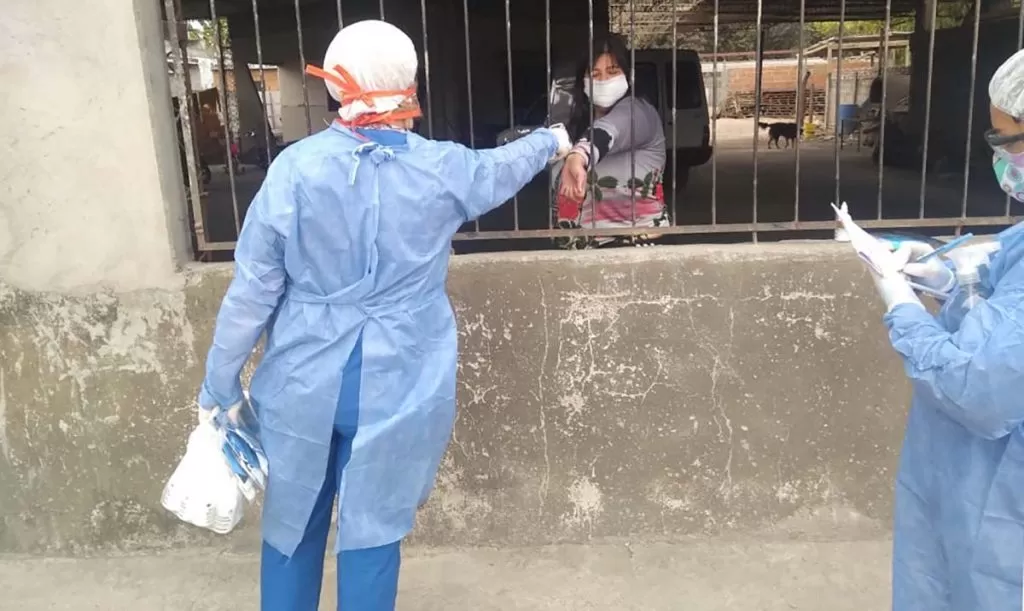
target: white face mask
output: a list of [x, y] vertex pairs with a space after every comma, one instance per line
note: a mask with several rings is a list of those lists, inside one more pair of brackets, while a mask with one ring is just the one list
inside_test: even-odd
[[609, 108], [615, 105], [618, 101], [624, 97], [629, 88], [629, 82], [624, 74], [620, 74], [607, 80], [593, 80], [593, 92], [591, 95], [591, 79], [585, 76], [583, 80], [584, 93], [591, 97], [592, 103], [596, 106], [602, 108]]

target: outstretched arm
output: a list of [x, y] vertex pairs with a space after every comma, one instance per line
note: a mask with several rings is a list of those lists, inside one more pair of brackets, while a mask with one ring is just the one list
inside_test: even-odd
[[547, 129], [538, 129], [531, 134], [498, 148], [476, 151], [460, 146], [455, 157], [461, 167], [457, 170], [470, 178], [452, 186], [453, 194], [466, 220], [473, 220], [500, 206], [515, 195], [546, 167], [547, 162], [554, 157], [559, 147], [559, 140], [554, 131]]

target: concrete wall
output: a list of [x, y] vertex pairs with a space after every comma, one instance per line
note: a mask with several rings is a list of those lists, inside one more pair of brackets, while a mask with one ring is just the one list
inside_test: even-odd
[[[854, 536], [888, 527], [894, 463], [908, 397], [905, 382], [879, 322], [881, 310], [859, 262], [840, 244], [632, 249], [599, 252], [462, 256], [453, 262], [449, 289], [460, 321], [459, 422], [433, 498], [423, 512], [415, 538], [421, 545], [528, 544], [624, 537], [649, 539], [783, 533], [793, 537]], [[183, 288], [65, 296], [27, 292], [0, 283], [0, 494], [0, 551], [79, 553], [112, 548], [157, 547], [203, 543], [250, 548], [259, 538], [253, 518], [235, 536], [216, 538], [179, 524], [160, 509], [158, 498], [194, 421], [193, 401], [218, 304], [231, 275], [226, 266], [189, 268]]]
[[188, 254], [186, 214], [171, 107], [158, 3], [147, 0], [98, 0], [69, 13], [68, 3], [57, 0], [6, 0], [4, 4], [0, 40], [0, 82], [4, 83], [0, 105], [0, 180], [4, 193], [0, 206], [0, 278], [14, 285], [39, 290], [85, 290], [101, 286], [126, 290], [151, 287], [170, 288], [180, 281], [174, 270]]
[[[762, 87], [765, 92], [788, 90], [795, 90], [799, 85], [798, 62], [792, 59], [783, 60], [765, 60], [762, 69]], [[757, 70], [755, 61], [723, 61], [718, 64], [720, 73], [726, 73], [730, 92], [735, 93], [749, 93], [755, 91]], [[837, 63], [834, 59], [830, 63], [820, 58], [805, 59], [805, 70], [812, 74], [806, 85], [820, 91], [828, 86], [836, 71]], [[852, 78], [853, 73], [870, 74], [868, 81], [877, 73], [877, 68], [867, 60], [855, 60], [845, 59], [842, 64], [843, 78]], [[705, 58], [702, 65], [704, 71], [710, 74], [713, 69], [713, 63]]]
[[[315, 133], [324, 129], [336, 115], [328, 109], [328, 95], [321, 80], [305, 76], [303, 66], [296, 60], [283, 63], [279, 66], [281, 127], [283, 141], [290, 142], [304, 138], [310, 133]], [[306, 79], [307, 95], [308, 95], [310, 124], [307, 124], [305, 98], [302, 87], [303, 79]]]

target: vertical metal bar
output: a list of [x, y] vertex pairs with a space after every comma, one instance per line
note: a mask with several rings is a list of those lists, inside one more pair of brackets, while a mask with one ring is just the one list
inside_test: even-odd
[[380, 0], [379, 3], [379, 10], [380, 20], [384, 21], [385, 19], [385, 15], [384, 0]]
[[1021, 2], [1020, 4], [1018, 16], [1018, 29], [1017, 46], [1018, 50], [1024, 48], [1024, 2]]
[[927, 162], [930, 137], [930, 120], [934, 63], [936, 29], [937, 8], [938, 0], [931, 0], [929, 44], [926, 89], [926, 96], [922, 153], [921, 177], [919, 197], [919, 218], [923, 219], [925, 215], [925, 204], [927, 180]]
[[268, 113], [269, 103], [268, 105], [269, 93], [267, 89], [266, 75], [263, 57], [262, 42], [260, 30], [258, 0], [252, 0], [253, 21], [254, 25], [256, 51], [260, 74], [262, 95], [261, 98], [261, 106], [263, 113], [263, 127], [267, 159], [268, 164], [272, 161], [270, 127], [270, 117]]
[[671, 214], [668, 224], [673, 225], [678, 224], [677, 193], [679, 166], [678, 161], [677, 113], [678, 101], [678, 55], [677, 51], [678, 35], [678, 0], [672, 0], [672, 73], [673, 77], [671, 82], [672, 90], [671, 103], [672, 157]]
[[[296, 21], [296, 27], [298, 42], [298, 48], [300, 64], [300, 72], [306, 124], [307, 128], [307, 135], [312, 134], [312, 127], [310, 103], [305, 71], [306, 61], [304, 50], [304, 45], [301, 16], [300, 0], [294, 0], [294, 9]], [[210, 0], [211, 4], [216, 0]]]
[[426, 101], [427, 113], [426, 111], [428, 137], [432, 139], [434, 137], [432, 95], [430, 71], [429, 47], [427, 17], [427, 7], [426, 0], [420, 0], [422, 28], [425, 79]]
[[197, 250], [201, 251], [205, 249], [206, 241], [199, 184], [200, 180], [197, 170], [197, 150], [195, 136], [193, 132], [193, 115], [192, 97], [189, 74], [186, 68], [186, 54], [183, 50], [179, 29], [182, 22], [179, 0], [164, 0], [173, 67], [175, 78], [182, 86], [182, 95], [178, 103], [179, 120], [182, 133], [182, 146], [185, 152], [186, 171], [188, 176], [190, 204], [193, 215], [193, 222], [196, 236]]
[[[860, 69], [854, 71], [854, 91], [852, 103], [859, 105], [859, 90], [861, 82], [860, 75], [861, 77]], [[858, 123], [857, 130], [858, 135], [857, 146], [857, 152], [861, 152], [861, 133], [860, 126]]]
[[810, 109], [808, 119], [810, 123], [814, 123], [816, 114], [816, 92], [815, 87], [813, 81], [809, 83], [810, 87], [808, 95], [810, 102]]
[[971, 68], [969, 84], [969, 98], [967, 124], [965, 143], [964, 179], [961, 207], [961, 218], [967, 218], [967, 207], [971, 160], [975, 94], [975, 90], [977, 79], [977, 71], [981, 8], [981, 0], [974, 0], [975, 9], [974, 14], [972, 49], [971, 60]]
[[[510, 0], [505, 0], [505, 26], [507, 73], [508, 85], [509, 112], [510, 128], [514, 130], [515, 126], [515, 115], [513, 81], [512, 51], [511, 32], [511, 21]], [[518, 194], [513, 197], [513, 210], [514, 228], [517, 232], [520, 228], [519, 215]]]
[[[1024, 48], [1024, 2], [1020, 3], [1018, 18], [1017, 50]], [[1011, 210], [1012, 198], [1007, 194], [1005, 201], [1005, 216], [1009, 219], [1011, 216]]]
[[228, 107], [226, 63], [223, 42], [223, 29], [221, 21], [216, 12], [216, 0], [209, 0], [211, 19], [213, 20], [219, 64], [220, 79], [219, 100], [223, 117], [223, 126], [225, 138], [225, 145], [226, 169], [228, 174], [232, 203], [233, 217], [237, 236], [241, 230], [241, 224], [236, 191], [234, 161], [231, 154], [231, 140], [230, 119]]
[[836, 59], [834, 116], [835, 120], [834, 133], [834, 202], [838, 207], [841, 203], [841, 170], [840, 147], [843, 134], [843, 128], [840, 111], [841, 107], [843, 44], [845, 21], [846, 0], [840, 0], [840, 17], [838, 29], [838, 45]]
[[629, 38], [630, 50], [630, 99], [631, 103], [630, 110], [630, 185], [631, 217], [631, 226], [636, 227], [636, 194], [635, 187], [637, 178], [636, 173], [635, 124], [635, 71], [636, 67], [635, 56], [635, 0], [629, 0], [630, 34]]
[[719, 20], [719, 0], [714, 0], [713, 31], [713, 73], [712, 77], [713, 99], [713, 108], [711, 121], [712, 167], [712, 198], [711, 225], [717, 225], [717, 159], [718, 155], [717, 144], [718, 93], [719, 92], [718, 63], [720, 25]]
[[[545, 40], [546, 62], [546, 103], [547, 117], [551, 116], [551, 96], [553, 76], [552, 63], [551, 5], [551, 0], [545, 0]], [[554, 223], [555, 209], [553, 191], [553, 183], [551, 170], [546, 170], [548, 177], [548, 187], [547, 191], [548, 205], [548, 229], [553, 229]]]
[[[757, 0], [756, 27], [756, 53], [755, 86], [755, 113], [753, 129], [753, 168], [752, 191], [753, 200], [752, 207], [752, 223], [756, 226], [758, 219], [758, 170], [759, 124], [761, 116], [761, 105], [763, 70], [763, 0]], [[752, 234], [752, 240], [756, 244], [758, 240], [758, 235], [756, 229]]]
[[794, 222], [799, 222], [800, 216], [800, 182], [801, 142], [803, 134], [805, 96], [804, 61], [806, 5], [806, 0], [800, 0], [798, 61], [797, 66], [797, 88], [796, 117], [795, 164], [794, 215]]
[[[588, 44], [589, 62], [586, 72], [588, 75], [589, 91], [587, 92], [589, 109], [589, 120], [587, 136], [589, 144], [590, 159], [594, 160], [593, 130], [593, 126], [595, 119], [595, 108], [593, 102], [593, 71], [595, 58], [594, 53], [594, 0], [588, 0]], [[589, 176], [593, 168], [588, 166], [587, 170], [588, 174], [587, 187], [586, 191], [591, 201], [591, 224], [592, 228], [596, 228], [596, 201], [589, 187]]]
[[[238, 101], [239, 73], [242, 70], [249, 73], [248, 64], [243, 62], [235, 63], [231, 43], [231, 37], [226, 18], [222, 17], [220, 21], [222, 25], [223, 37], [227, 39], [227, 51], [221, 60], [225, 86], [228, 102], [225, 112], [229, 136], [229, 140], [233, 166], [238, 173], [244, 173], [244, 167], [240, 158], [240, 154], [243, 143], [244, 134], [241, 130]], [[246, 74], [245, 77], [251, 79], [251, 74]], [[230, 67], [226, 64], [230, 58]], [[228, 80], [230, 76], [230, 86]]]
[[[468, 7], [468, 0], [463, 0], [464, 33], [466, 71], [467, 96], [469, 129], [470, 147], [475, 150], [476, 146], [475, 135], [475, 121], [473, 107], [473, 89], [472, 72], [471, 49], [470, 26], [470, 13]], [[480, 232], [480, 222], [478, 218], [474, 220], [474, 227], [476, 232]]]
[[342, 5], [342, 0], [337, 0], [336, 2], [337, 20], [339, 32], [344, 26], [343, 14]]
[[885, 17], [883, 35], [883, 51], [880, 63], [880, 70], [882, 77], [882, 86], [879, 119], [880, 123], [877, 146], [879, 151], [878, 172], [877, 219], [881, 220], [883, 216], [885, 148], [885, 144], [887, 117], [887, 104], [891, 22], [892, 0], [886, 0]]

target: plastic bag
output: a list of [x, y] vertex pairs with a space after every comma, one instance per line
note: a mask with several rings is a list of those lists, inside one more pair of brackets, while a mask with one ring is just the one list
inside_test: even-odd
[[164, 488], [161, 500], [162, 506], [183, 521], [219, 534], [231, 532], [244, 516], [245, 499], [232, 469], [223, 451], [224, 437], [213, 422], [206, 422], [198, 425], [190, 435], [184, 456], [179, 463]]

